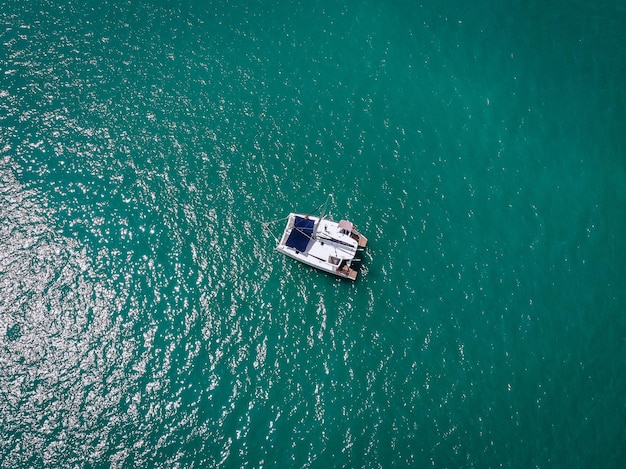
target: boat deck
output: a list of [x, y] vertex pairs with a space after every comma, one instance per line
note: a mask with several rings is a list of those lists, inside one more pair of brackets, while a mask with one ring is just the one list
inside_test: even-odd
[[348, 269], [347, 277], [351, 279], [351, 280], [355, 280], [357, 277], [357, 271], [353, 270], [355, 269], [349, 268], [351, 269]]
[[357, 240], [358, 242], [358, 246], [361, 248], [365, 248], [367, 244], [368, 241], [366, 237], [359, 233]]
[[344, 278], [355, 280], [358, 275], [358, 270], [351, 263], [361, 261], [355, 257], [360, 249], [367, 245], [367, 238], [354, 229], [350, 222], [344, 221], [338, 223], [331, 220], [310, 216], [292, 213], [280, 241], [276, 248], [284, 254], [310, 266]]

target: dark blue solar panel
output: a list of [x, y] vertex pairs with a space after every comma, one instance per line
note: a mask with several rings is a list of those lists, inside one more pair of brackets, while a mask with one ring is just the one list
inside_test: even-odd
[[295, 216], [294, 226], [286, 242], [286, 246], [293, 248], [301, 252], [305, 251], [313, 233], [314, 220]]

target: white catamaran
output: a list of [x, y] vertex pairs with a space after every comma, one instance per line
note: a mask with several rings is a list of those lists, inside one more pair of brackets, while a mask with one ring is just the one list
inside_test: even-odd
[[305, 264], [340, 277], [355, 280], [357, 276], [356, 263], [360, 261], [356, 254], [367, 246], [367, 238], [361, 234], [351, 222], [344, 220], [337, 222], [325, 218], [323, 214], [319, 217], [294, 213], [290, 213], [287, 219], [287, 224], [276, 248], [280, 252]]

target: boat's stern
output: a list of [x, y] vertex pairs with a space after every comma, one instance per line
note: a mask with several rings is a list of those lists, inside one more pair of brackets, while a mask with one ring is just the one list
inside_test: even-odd
[[341, 220], [338, 225], [338, 227], [341, 233], [344, 234], [357, 241], [359, 248], [365, 248], [368, 241], [366, 237], [359, 232], [353, 224], [349, 221], [345, 220]]
[[358, 274], [356, 270], [349, 265], [344, 266], [346, 267], [336, 269], [336, 273], [337, 275], [342, 277], [351, 279], [352, 280], [356, 280]]

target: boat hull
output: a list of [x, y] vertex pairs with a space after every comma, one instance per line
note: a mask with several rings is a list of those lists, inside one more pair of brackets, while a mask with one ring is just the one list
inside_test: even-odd
[[358, 274], [355, 266], [360, 260], [356, 258], [357, 253], [367, 245], [367, 239], [352, 227], [352, 224], [343, 220], [338, 223], [328, 219], [292, 213], [290, 213], [286, 227], [276, 249], [287, 256], [312, 267], [342, 278], [355, 280]]
[[298, 253], [292, 250], [277, 248], [278, 251], [291, 258], [309, 266], [336, 276], [339, 277], [354, 280], [356, 279], [358, 274], [356, 270], [350, 267], [344, 268], [341, 270], [333, 266], [329, 266], [327, 262], [323, 262], [310, 255], [303, 253]]

